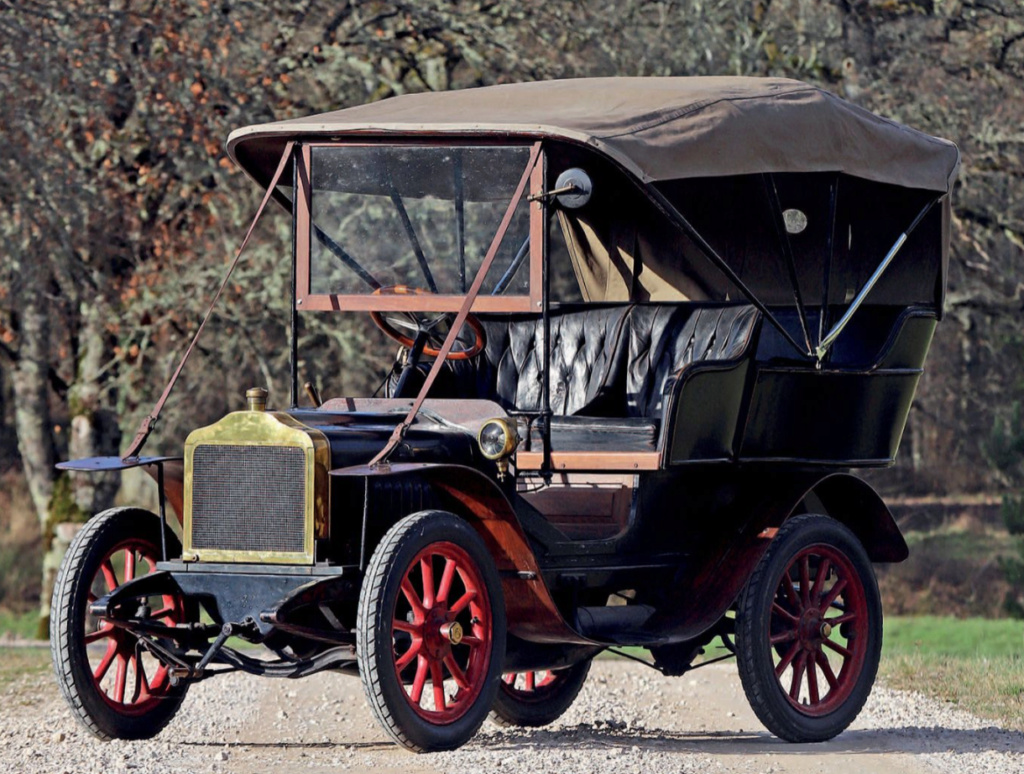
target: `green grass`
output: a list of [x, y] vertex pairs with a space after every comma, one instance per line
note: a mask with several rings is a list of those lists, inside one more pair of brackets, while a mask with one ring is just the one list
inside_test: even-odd
[[1003, 619], [991, 620], [978, 618], [960, 619], [949, 617], [926, 616], [910, 617], [895, 616], [885, 618], [883, 654], [885, 658], [918, 654], [925, 657], [991, 658], [1024, 657], [1024, 621]]
[[964, 657], [904, 653], [884, 657], [880, 663], [879, 678], [881, 683], [891, 688], [917, 691], [960, 707], [978, 716], [995, 720], [1005, 727], [1024, 731], [1024, 656]]
[[950, 617], [922, 616], [918, 617], [890, 617], [885, 620], [883, 655], [878, 674], [882, 683], [892, 688], [917, 691], [960, 707], [979, 716], [995, 720], [1008, 727], [1024, 731], [1024, 622], [1015, 620], [957, 619]]
[[31, 639], [35, 638], [39, 620], [38, 611], [34, 610], [23, 613], [14, 613], [0, 608], [0, 636], [10, 636], [17, 639]]

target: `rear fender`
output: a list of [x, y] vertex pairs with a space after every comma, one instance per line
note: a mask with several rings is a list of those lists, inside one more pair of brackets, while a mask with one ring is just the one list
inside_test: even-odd
[[[895, 563], [904, 561], [909, 556], [909, 549], [890, 511], [881, 498], [866, 482], [850, 474], [834, 474], [823, 479], [804, 497], [803, 504], [807, 512], [822, 512], [845, 524], [859, 539], [873, 562]], [[820, 503], [821, 509], [815, 507]]]
[[781, 525], [794, 514], [819, 512], [831, 516], [849, 527], [864, 545], [870, 559], [877, 562], [900, 562], [908, 556], [909, 550], [890, 512], [882, 500], [867, 483], [848, 473], [835, 473], [813, 480], [798, 478], [775, 488], [774, 494], [763, 499], [738, 531], [726, 534], [693, 565], [677, 587], [686, 591], [676, 595], [672, 603], [659, 610], [648, 624], [650, 633], [670, 636], [674, 640], [695, 638], [714, 626], [734, 603]]
[[445, 508], [470, 523], [487, 545], [501, 578], [510, 635], [534, 642], [592, 644], [590, 640], [579, 635], [563, 619], [545, 583], [535, 556], [510, 502], [498, 485], [475, 469], [463, 465], [432, 463], [399, 463], [374, 467], [361, 466], [330, 471], [332, 476], [376, 477], [387, 476], [414, 476], [429, 485]]

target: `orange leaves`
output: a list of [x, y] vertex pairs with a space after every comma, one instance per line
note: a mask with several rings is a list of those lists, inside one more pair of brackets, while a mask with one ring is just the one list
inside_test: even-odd
[[113, 349], [114, 355], [119, 359], [123, 360], [131, 365], [136, 362], [140, 354], [141, 350], [138, 344], [133, 343], [126, 349], [120, 346], [115, 345]]
[[193, 96], [198, 97], [204, 92], [205, 88], [201, 80], [197, 80], [192, 83], [189, 89]]

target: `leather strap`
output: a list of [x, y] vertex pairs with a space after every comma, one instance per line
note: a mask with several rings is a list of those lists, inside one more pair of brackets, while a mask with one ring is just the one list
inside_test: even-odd
[[130, 445], [122, 457], [124, 461], [137, 457], [158, 420], [161, 411], [173, 388], [185, 364], [190, 356], [243, 253], [266, 206], [274, 192], [290, 157], [294, 146], [294, 141], [289, 141], [285, 148], [276, 171], [267, 188], [261, 203], [236, 254], [202, 321], [177, 367], [151, 412], [141, 421], [136, 434]]
[[385, 446], [368, 464], [372, 467], [382, 464], [398, 445], [413, 422], [455, 341], [472, 307], [506, 233], [539, 157], [540, 143], [532, 145], [530, 157], [527, 165], [474, 280], [443, 344], [425, 380], [417, 397], [403, 421], [396, 427]]

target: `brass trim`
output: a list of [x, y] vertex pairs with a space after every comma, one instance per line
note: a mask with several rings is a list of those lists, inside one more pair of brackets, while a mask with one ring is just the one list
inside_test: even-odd
[[246, 391], [247, 410], [252, 411], [266, 411], [268, 392], [265, 388], [255, 387]]
[[[314, 560], [314, 540], [329, 537], [329, 483], [330, 453], [328, 441], [322, 433], [299, 422], [289, 415], [278, 412], [243, 411], [229, 414], [215, 424], [193, 431], [186, 440], [184, 454], [184, 472], [183, 557], [188, 556], [194, 561], [241, 562], [251, 561], [274, 564], [312, 564]], [[302, 552], [241, 551], [215, 549], [198, 549], [192, 545], [192, 507], [194, 451], [199, 446], [227, 446], [231, 445], [302, 448], [305, 452], [306, 464], [304, 538]]]
[[[484, 422], [477, 434], [477, 441], [482, 455], [489, 460], [499, 460], [511, 454], [517, 447], [520, 440], [516, 425], [509, 421], [503, 418], [493, 418]], [[483, 445], [482, 440], [482, 436], [485, 430], [490, 426], [495, 424], [499, 425], [502, 429], [505, 435], [505, 441], [503, 446], [499, 453], [495, 455], [488, 454]]]

